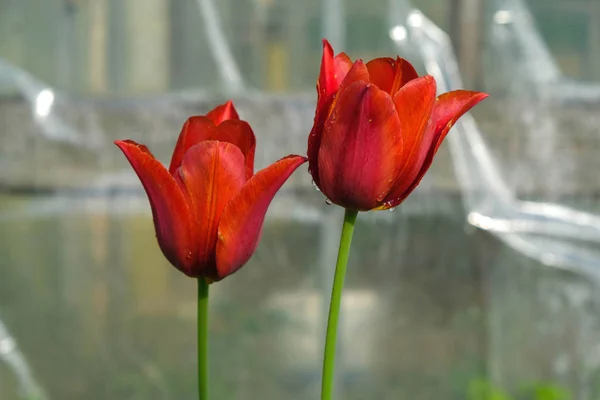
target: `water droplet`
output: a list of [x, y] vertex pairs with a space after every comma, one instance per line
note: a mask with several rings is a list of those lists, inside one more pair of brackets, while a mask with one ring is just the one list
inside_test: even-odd
[[392, 207], [388, 209], [391, 213], [392, 212], [395, 211], [396, 207]]
[[192, 258], [192, 253], [190, 250], [187, 255], [187, 258], [190, 259]]
[[320, 190], [316, 183], [315, 184], [314, 180], [312, 180], [312, 184], [315, 189], [319, 192], [320, 192]]
[[325, 201], [327, 205], [332, 205], [333, 204], [331, 200], [330, 199], [326, 199]]

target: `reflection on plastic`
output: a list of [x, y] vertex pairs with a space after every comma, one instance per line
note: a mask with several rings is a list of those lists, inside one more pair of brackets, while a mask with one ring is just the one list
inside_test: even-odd
[[[585, 249], [583, 241], [600, 242], [600, 217], [554, 204], [523, 202], [516, 199], [501, 177], [489, 151], [483, 141], [477, 125], [471, 116], [466, 115], [459, 121], [448, 139], [452, 153], [452, 159], [463, 191], [470, 222], [479, 228], [489, 230], [513, 248], [545, 264], [575, 270], [600, 281], [600, 254]], [[462, 81], [449, 37], [415, 8], [406, 17], [406, 26], [409, 40], [395, 41], [399, 48], [411, 47], [419, 49], [428, 73], [436, 78], [439, 92], [462, 89]], [[556, 241], [540, 240], [534, 239], [532, 235], [558, 239], [562, 245], [556, 247]], [[504, 22], [513, 15], [509, 11], [499, 16]]]
[[406, 39], [407, 37], [407, 31], [405, 27], [403, 26], [396, 26], [391, 29], [389, 34], [391, 39], [395, 41], [402, 41]]
[[0, 322], [0, 361], [5, 363], [14, 374], [19, 382], [20, 388], [28, 399], [43, 400], [47, 398], [35, 380], [32, 375], [28, 364], [23, 355], [20, 351], [14, 338], [10, 335], [1, 319]]
[[211, 0], [197, 0], [199, 8], [200, 15], [203, 21], [211, 52], [218, 65], [220, 66], [220, 70], [222, 81], [226, 90], [232, 93], [240, 93], [243, 89], [243, 83], [241, 74], [230, 49], [220, 24], [220, 18]]
[[35, 103], [35, 112], [36, 116], [44, 118], [50, 114], [52, 106], [54, 102], [54, 93], [49, 89], [45, 89], [40, 91], [36, 98]]
[[[570, 81], [564, 77], [558, 65], [537, 29], [527, 5], [521, 0], [493, 0], [490, 7], [497, 10], [493, 13], [493, 23], [491, 29], [490, 44], [498, 62], [498, 73], [508, 75], [503, 79], [508, 89], [521, 96], [525, 95], [534, 96], [538, 100], [560, 103], [589, 103], [598, 104], [600, 100], [600, 85], [592, 82], [580, 82]], [[515, 54], [519, 54], [518, 65], [505, 64], [510, 60], [515, 59]]]
[[512, 22], [512, 17], [510, 11], [506, 10], [498, 10], [494, 15], [494, 22], [498, 24], [507, 24]]

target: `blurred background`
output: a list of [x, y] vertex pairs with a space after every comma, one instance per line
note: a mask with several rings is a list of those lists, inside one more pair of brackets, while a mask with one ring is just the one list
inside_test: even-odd
[[[317, 0], [0, 0], [0, 400], [194, 399], [196, 395], [195, 325], [195, 283], [170, 267], [157, 247], [146, 193], [112, 140], [130, 138], [144, 143], [166, 164], [182, 124], [189, 115], [202, 114], [230, 98], [256, 131], [258, 168], [290, 153], [304, 154], [314, 112], [322, 36], [330, 39], [335, 49], [363, 59], [399, 54], [436, 78], [440, 92], [462, 88], [487, 91], [493, 95], [453, 127], [431, 170], [415, 193], [395, 211], [360, 213], [349, 266], [342, 310], [336, 390], [339, 399], [484, 400], [600, 400], [600, 2], [595, 0]], [[312, 185], [304, 165], [292, 177], [272, 203], [257, 252], [246, 267], [211, 289], [211, 391], [214, 399], [311, 399], [318, 398], [326, 315], [342, 216]]]

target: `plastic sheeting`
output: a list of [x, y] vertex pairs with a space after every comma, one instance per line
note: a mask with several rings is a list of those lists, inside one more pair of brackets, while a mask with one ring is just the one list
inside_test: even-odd
[[[570, 82], [562, 77], [556, 63], [536, 30], [526, 6], [519, 0], [496, 2], [491, 14], [490, 37], [490, 52], [497, 60], [497, 74], [492, 77], [510, 91], [509, 103], [514, 103], [520, 110], [509, 109], [510, 114], [522, 123], [521, 131], [496, 134], [514, 137], [532, 150], [520, 155], [520, 160], [496, 160], [482, 130], [470, 115], [462, 119], [449, 138], [452, 160], [464, 198], [469, 222], [480, 228], [492, 231], [508, 244], [546, 264], [574, 269], [598, 279], [598, 254], [595, 249], [600, 239], [600, 217], [595, 202], [581, 209], [576, 206], [565, 206], [560, 199], [552, 199], [552, 194], [588, 173], [590, 178], [578, 183], [593, 190], [597, 184], [593, 170], [598, 169], [596, 158], [579, 160], [571, 148], [576, 145], [563, 139], [568, 134], [561, 128], [548, 103], [553, 102], [565, 103], [580, 102], [600, 104], [600, 85]], [[11, 83], [27, 102], [36, 131], [29, 140], [62, 143], [90, 152], [98, 163], [111, 164], [112, 158], [106, 160], [113, 139], [127, 136], [155, 146], [163, 145], [161, 123], [165, 127], [184, 118], [198, 102], [206, 108], [213, 102], [210, 95], [174, 95], [145, 100], [103, 101], [73, 98], [37, 80], [26, 72], [0, 60], [2, 81]], [[222, 68], [220, 77], [223, 91], [242, 100], [242, 113], [247, 101], [249, 108], [280, 108], [285, 117], [278, 125], [261, 120], [264, 131], [283, 131], [286, 125], [292, 129], [278, 144], [271, 139], [265, 146], [263, 159], [257, 163], [265, 166], [273, 149], [302, 152], [303, 130], [293, 128], [307, 125], [300, 119], [310, 119], [311, 97], [283, 98], [248, 90], [239, 95], [243, 88], [241, 74], [225, 38], [216, 9], [210, 0], [197, 0], [199, 15], [203, 17], [211, 55]], [[402, 1], [390, 1], [390, 35], [401, 53], [418, 54], [426, 71], [437, 78], [440, 93], [464, 87], [448, 36], [423, 15]], [[538, 201], [519, 200], [520, 185], [537, 185], [549, 188]], [[581, 121], [579, 128], [592, 146], [598, 145], [597, 132]], [[334, 1], [325, 1], [324, 8], [340, 6]], [[252, 110], [247, 113], [250, 119], [259, 112]], [[3, 176], [5, 183], [13, 178]], [[582, 187], [571, 187], [575, 192]]]
[[[600, 278], [599, 272], [600, 215], [589, 210], [580, 210], [553, 202], [537, 201], [522, 201], [506, 181], [497, 162], [485, 142], [482, 133], [470, 115], [460, 120], [449, 139], [455, 168], [466, 203], [468, 221], [477, 227], [492, 231], [510, 246], [545, 264], [568, 268], [574, 268], [596, 280]], [[532, 85], [544, 94], [547, 87], [561, 84], [557, 68], [533, 27], [524, 5], [520, 1], [502, 2], [503, 7], [496, 11], [491, 44], [494, 52], [499, 51], [502, 59], [524, 66], [524, 70], [509, 69], [507, 83], [518, 92], [512, 96], [517, 97], [530, 88], [526, 84]], [[413, 46], [419, 50], [428, 73], [436, 77], [440, 93], [463, 88], [457, 63], [448, 36], [417, 10], [409, 11], [405, 22], [396, 26], [406, 29], [407, 37], [396, 41], [400, 47]], [[529, 124], [527, 132], [519, 132], [520, 136], [542, 136], [542, 141], [560, 140], [560, 133], [550, 111], [533, 98], [521, 98], [517, 101], [525, 102], [536, 109], [523, 112], [544, 113]], [[566, 168], [555, 153], [564, 150], [556, 146], [543, 164], [534, 165], [549, 179], [553, 179], [552, 170]], [[535, 62], [511, 58], [509, 54], [513, 42], [526, 49], [520, 53], [529, 55]], [[588, 84], [581, 98], [589, 101], [589, 93], [596, 94], [592, 99], [600, 105], [600, 89]], [[559, 92], [576, 100], [580, 92], [574, 85], [571, 92], [562, 90]], [[563, 184], [564, 176], [548, 184], [557, 189]], [[521, 169], [513, 172], [527, 176], [527, 171]], [[598, 185], [597, 179], [592, 179], [587, 184]], [[506, 24], [516, 25], [512, 33]], [[499, 20], [498, 13], [511, 21]], [[540, 81], [530, 82], [535, 75]], [[542, 152], [542, 148], [536, 146], [535, 151]], [[582, 165], [582, 169], [596, 166]], [[506, 30], [500, 35], [497, 31], [502, 29]], [[544, 126], [538, 126], [542, 119]]]

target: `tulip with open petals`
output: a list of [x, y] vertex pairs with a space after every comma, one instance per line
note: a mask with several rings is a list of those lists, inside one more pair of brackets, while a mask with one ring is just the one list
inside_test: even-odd
[[466, 112], [486, 97], [485, 93], [461, 90], [445, 93], [436, 98], [436, 83], [433, 77], [428, 75], [420, 77], [409, 62], [401, 58], [378, 58], [365, 63], [359, 59], [353, 63], [344, 52], [335, 56], [329, 43], [324, 39], [321, 69], [317, 84], [318, 99], [314, 122], [308, 141], [309, 170], [316, 185], [331, 202], [348, 209], [362, 211], [393, 208], [399, 204], [415, 189], [432, 163], [435, 154], [452, 125]]
[[232, 102], [227, 102], [204, 116], [192, 116], [185, 122], [174, 150], [169, 169], [165, 168], [150, 152], [145, 146], [129, 140], [115, 142], [125, 155], [140, 179], [150, 201], [158, 243], [165, 257], [178, 269], [190, 277], [203, 277], [210, 281], [217, 281], [235, 272], [247, 262], [257, 247], [266, 211], [276, 193], [294, 171], [307, 160], [303, 157], [294, 155], [285, 157], [254, 174], [255, 136], [248, 123], [239, 119]]

